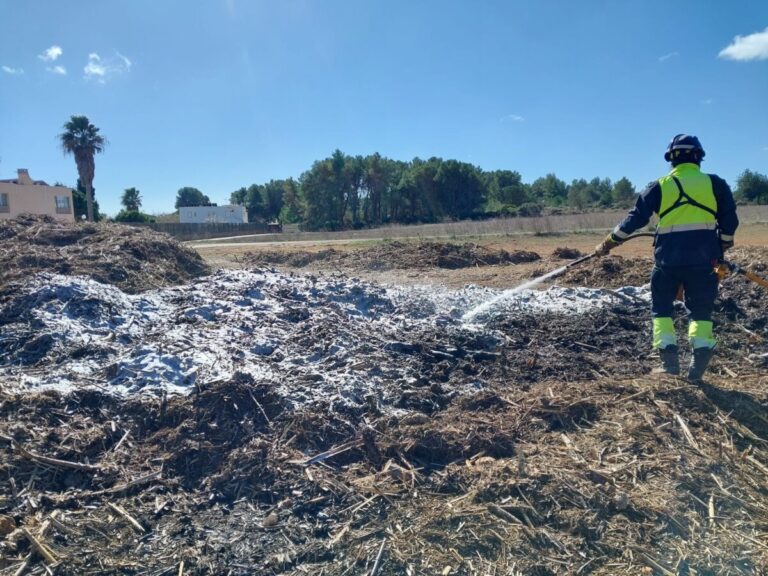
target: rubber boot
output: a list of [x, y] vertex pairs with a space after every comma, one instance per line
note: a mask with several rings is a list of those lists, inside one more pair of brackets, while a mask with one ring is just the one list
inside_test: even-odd
[[659, 374], [680, 375], [680, 367], [678, 353], [678, 346], [668, 346], [662, 349], [659, 349], [659, 353], [661, 361], [661, 366], [652, 370], [652, 374]]
[[701, 382], [704, 374], [714, 354], [714, 348], [701, 347], [693, 350], [691, 362], [688, 370], [687, 379], [691, 382]]

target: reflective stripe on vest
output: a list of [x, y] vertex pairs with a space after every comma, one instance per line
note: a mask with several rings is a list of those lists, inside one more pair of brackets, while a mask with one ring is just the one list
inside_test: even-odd
[[657, 230], [657, 234], [667, 234], [677, 232], [685, 232], [695, 230], [716, 230], [717, 226], [715, 214], [717, 210], [717, 204], [713, 189], [711, 180], [708, 174], [702, 173], [697, 165], [689, 163], [676, 166], [670, 174], [659, 179], [659, 183], [661, 187], [661, 203], [659, 211], [660, 219]]
[[708, 223], [692, 224], [675, 224], [664, 227], [657, 227], [656, 233], [660, 235], [678, 232], [683, 232], [699, 230], [716, 230], [717, 226], [716, 222], [706, 222]]

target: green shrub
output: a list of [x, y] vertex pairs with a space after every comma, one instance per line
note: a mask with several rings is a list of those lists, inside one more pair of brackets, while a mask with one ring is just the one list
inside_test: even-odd
[[156, 219], [153, 216], [136, 211], [121, 210], [113, 219], [115, 222], [130, 223], [155, 223]]
[[537, 203], [529, 202], [530, 203], [525, 203], [518, 207], [517, 214], [523, 217], [537, 217], [542, 214], [543, 206]]

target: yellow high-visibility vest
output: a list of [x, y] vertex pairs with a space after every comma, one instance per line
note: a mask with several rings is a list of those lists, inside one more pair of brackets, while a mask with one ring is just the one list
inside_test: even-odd
[[657, 228], [657, 235], [698, 230], [710, 230], [715, 231], [717, 227], [716, 215], [717, 211], [717, 203], [713, 190], [712, 182], [709, 176], [701, 171], [698, 165], [691, 163], [685, 163], [677, 166], [667, 175], [658, 180], [661, 187], [661, 205], [659, 211], [659, 222]]

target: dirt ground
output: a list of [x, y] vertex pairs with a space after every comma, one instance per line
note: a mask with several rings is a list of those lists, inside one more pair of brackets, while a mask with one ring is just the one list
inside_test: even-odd
[[[381, 266], [350, 265], [339, 258], [330, 258], [313, 262], [311, 255], [331, 251], [341, 254], [363, 251], [381, 245], [378, 241], [332, 242], [300, 242], [285, 244], [276, 251], [273, 243], [263, 247], [252, 243], [245, 246], [209, 247], [199, 246], [195, 249], [214, 267], [239, 267], [254, 263], [273, 264], [287, 270], [338, 272], [349, 273], [376, 282], [402, 284], [429, 284], [457, 288], [470, 284], [502, 289], [510, 288], [564, 264], [568, 261], [555, 253], [565, 247], [587, 254], [604, 238], [604, 234], [584, 233], [573, 234], [523, 235], [444, 240], [438, 239], [383, 242], [398, 245], [428, 242], [465, 244], [469, 242], [491, 252], [504, 251], [508, 253], [530, 252], [540, 255], [540, 260], [507, 264], [501, 263], [489, 266], [480, 264], [458, 268], [414, 266], [376, 268]], [[751, 224], [740, 227], [737, 240], [738, 247], [768, 247], [768, 224]], [[627, 243], [614, 250], [612, 254], [626, 258], [646, 259], [650, 265], [652, 254], [652, 238], [641, 238]], [[293, 255], [293, 266], [289, 261]]]
[[[768, 573], [768, 312], [765, 291], [737, 277], [724, 281], [714, 317], [720, 346], [705, 383], [695, 386], [679, 378], [652, 376], [647, 292], [614, 290], [644, 283], [650, 269], [650, 247], [643, 239], [557, 278], [556, 305], [544, 307], [534, 298], [514, 300], [481, 324], [466, 324], [463, 311], [499, 292], [466, 284], [503, 289], [561, 265], [596, 246], [600, 236], [573, 235], [448, 242], [378, 243], [200, 251], [212, 268], [228, 268], [209, 277], [198, 261], [172, 276], [187, 250], [169, 240], [162, 251], [139, 251], [144, 260], [127, 286], [96, 276], [111, 263], [128, 266], [110, 251], [88, 248], [94, 259], [92, 278], [111, 284], [104, 289], [53, 270], [17, 268], [0, 311], [0, 574], [459, 575], [760, 575]], [[112, 383], [119, 363], [138, 370], [135, 359], [156, 352], [184, 361], [209, 352], [200, 342], [222, 338], [224, 355], [213, 362], [242, 366], [228, 376], [195, 379], [185, 394], [154, 392], [116, 394]], [[730, 258], [768, 277], [767, 228], [745, 229]], [[44, 384], [71, 365], [74, 389], [20, 389], [22, 379]], [[77, 259], [76, 243], [62, 258]], [[75, 327], [88, 327], [84, 345]], [[260, 328], [273, 336], [262, 342]]]

